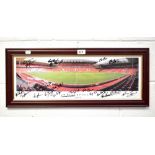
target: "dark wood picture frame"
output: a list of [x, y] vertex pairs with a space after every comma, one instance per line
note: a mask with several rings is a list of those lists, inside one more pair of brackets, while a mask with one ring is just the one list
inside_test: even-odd
[[25, 50], [29, 50], [31, 51], [31, 55], [47, 55], [45, 56], [52, 55], [66, 55], [64, 56], [70, 55], [77, 56], [77, 48], [24, 48], [7, 48], [6, 51], [6, 106], [9, 107], [22, 107], [27, 106], [25, 107], [37, 106], [46, 107], [50, 106], [57, 107], [102, 107], [106, 106], [111, 107], [144, 107], [149, 106], [149, 48], [81, 48], [85, 50], [86, 50], [86, 55], [91, 55], [89, 56], [98, 55], [115, 55], [113, 56], [122, 55], [133, 55], [131, 56], [141, 55], [142, 57], [143, 68], [142, 69], [142, 100], [88, 100], [59, 100], [37, 101], [26, 101], [28, 100], [17, 101], [13, 99], [13, 88], [14, 90], [13, 83], [13, 56], [20, 55], [25, 55]]

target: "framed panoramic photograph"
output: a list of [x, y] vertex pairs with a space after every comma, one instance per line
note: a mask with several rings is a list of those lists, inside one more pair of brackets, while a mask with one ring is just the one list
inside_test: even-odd
[[6, 49], [6, 106], [13, 106], [51, 106], [63, 107], [74, 106], [100, 106], [98, 107], [107, 106], [149, 106], [149, 48], [84, 48], [80, 49], [72, 48], [34, 49], [36, 48], [22, 49], [18, 49]]

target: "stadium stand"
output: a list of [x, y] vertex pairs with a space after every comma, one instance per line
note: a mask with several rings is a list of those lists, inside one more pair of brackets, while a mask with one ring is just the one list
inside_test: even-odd
[[[93, 62], [65, 62], [51, 66], [49, 64], [45, 63], [35, 62], [27, 66], [25, 65], [24, 61], [20, 62], [17, 62], [16, 70], [17, 72], [17, 90], [30, 90], [45, 91], [43, 90], [50, 91], [56, 90], [59, 91], [87, 91], [92, 90], [113, 91], [125, 91], [129, 90], [136, 91], [138, 90], [138, 66], [137, 59], [132, 65], [129, 63], [125, 63], [127, 64], [122, 63], [115, 65], [116, 64], [97, 65]], [[33, 77], [28, 73], [32, 71], [41, 72], [92, 72], [117, 73], [121, 73], [125, 74], [125, 76], [112, 80], [102, 83], [102, 82], [89, 85], [66, 84], [56, 83], [49, 81]]]

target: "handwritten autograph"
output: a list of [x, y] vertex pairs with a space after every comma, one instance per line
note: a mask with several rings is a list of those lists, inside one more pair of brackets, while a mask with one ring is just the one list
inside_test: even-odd
[[[87, 93], [79, 92], [81, 93], [74, 91], [63, 92], [57, 91], [45, 91], [44, 93], [42, 92], [33, 92], [33, 98], [38, 98], [42, 96], [48, 97], [52, 97], [55, 98], [56, 96], [68, 98], [71, 97], [82, 97], [86, 96], [84, 97], [94, 96], [103, 98], [116, 95], [119, 94], [122, 96], [128, 97], [133, 96], [138, 93], [136, 92], [138, 91], [131, 91], [123, 92], [123, 93], [120, 91], [94, 91], [90, 92], [88, 91], [84, 91]], [[16, 97], [19, 97], [17, 96], [24, 98], [32, 91], [17, 91], [16, 93]]]

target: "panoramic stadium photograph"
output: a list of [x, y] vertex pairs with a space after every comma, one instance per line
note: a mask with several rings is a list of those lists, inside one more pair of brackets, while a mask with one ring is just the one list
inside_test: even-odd
[[[115, 56], [116, 57], [108, 56], [99, 56], [94, 57], [88, 56], [83, 57], [77, 56], [59, 57], [61, 56], [41, 57], [33, 56], [35, 57], [15, 57], [15, 65], [16, 75], [14, 75], [16, 80], [15, 81], [16, 85], [15, 86], [16, 97], [19, 96], [20, 92], [28, 92], [23, 94], [25, 95], [29, 93], [35, 92], [34, 96], [30, 96], [33, 98], [39, 98], [39, 96], [44, 96], [44, 98], [50, 95], [54, 96], [56, 99], [56, 96], [67, 97], [72, 97], [72, 95], [76, 93], [78, 97], [83, 99], [87, 97], [91, 97], [95, 95], [96, 97], [101, 95], [97, 95], [102, 92], [102, 95], [106, 97], [113, 96], [113, 93], [126, 92], [138, 92], [140, 83], [139, 80], [139, 58], [137, 57], [121, 56], [123, 57]], [[109, 95], [105, 94], [105, 92], [114, 92]], [[67, 95], [62, 95], [63, 92], [67, 93]], [[40, 95], [40, 93], [44, 93], [44, 95]], [[36, 96], [36, 91], [38, 93]]]

